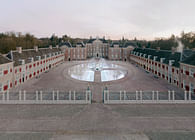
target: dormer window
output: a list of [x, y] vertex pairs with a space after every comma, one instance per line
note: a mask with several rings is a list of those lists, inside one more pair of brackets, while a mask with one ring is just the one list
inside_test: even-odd
[[39, 60], [37, 61], [41, 60], [41, 56], [36, 56], [36, 60]]
[[19, 62], [20, 65], [24, 65], [25, 64], [25, 60], [24, 59], [20, 59]]
[[43, 55], [43, 58], [46, 59], [47, 57], [47, 55]]
[[31, 58], [28, 58], [28, 61], [31, 62], [29, 63], [34, 62], [34, 58], [33, 57], [29, 57]]
[[190, 68], [190, 76], [193, 77], [194, 75], [194, 69], [192, 68]]

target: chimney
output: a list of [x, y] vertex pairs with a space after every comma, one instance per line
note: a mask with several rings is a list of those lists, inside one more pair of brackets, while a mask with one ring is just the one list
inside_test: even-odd
[[15, 49], [19, 52], [17, 53], [22, 53], [22, 47], [18, 47]]
[[176, 60], [169, 60], [169, 65], [172, 66], [175, 61]]
[[34, 58], [33, 57], [29, 57], [28, 60], [30, 63], [34, 62]]
[[59, 47], [59, 45], [56, 45], [57, 50]]
[[24, 65], [25, 64], [25, 60], [23, 59], [19, 59], [19, 63], [20, 65]]
[[52, 45], [51, 46], [50, 44], [49, 49], [52, 49]]
[[160, 47], [157, 47], [157, 51], [160, 51]]
[[163, 63], [165, 59], [166, 58], [160, 58], [160, 62]]
[[38, 46], [34, 46], [34, 49], [37, 53], [38, 51]]
[[173, 47], [170, 49], [172, 50], [172, 54], [175, 54], [176, 50], [176, 49], [177, 48]]
[[157, 58], [157, 56], [154, 56], [153, 59], [155, 62]]

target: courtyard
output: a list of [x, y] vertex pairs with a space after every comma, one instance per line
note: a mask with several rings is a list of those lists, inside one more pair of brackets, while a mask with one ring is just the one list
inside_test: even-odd
[[[49, 70], [49, 71], [40, 75], [40, 76], [28, 81], [21, 85], [16, 88], [14, 88], [10, 91], [17, 91], [21, 90], [32, 91], [40, 90], [45, 91], [54, 91], [52, 90], [67, 91], [72, 90], [79, 91], [83, 91], [89, 88], [92, 92], [93, 98], [91, 99], [95, 102], [102, 102], [102, 93], [105, 88], [109, 89], [111, 91], [118, 91], [123, 90], [131, 92], [140, 91], [140, 90], [145, 91], [155, 91], [166, 92], [169, 90], [173, 90], [180, 96], [182, 97], [183, 91], [174, 86], [159, 78], [154, 77], [152, 74], [148, 73], [142, 69], [129, 62], [116, 61], [102, 60], [98, 60], [93, 58], [85, 61], [77, 61], [65, 62], [57, 67]], [[126, 72], [123, 77], [116, 80], [106, 81], [101, 82], [101, 75], [99, 71], [96, 71], [94, 75], [94, 81], [86, 81], [80, 80], [73, 78], [70, 74], [70, 70], [72, 71], [74, 70], [70, 69], [80, 65], [86, 65], [92, 63], [97, 63], [101, 61], [109, 65], [111, 64], [115, 66], [115, 70], [122, 70]], [[114, 68], [106, 68], [112, 71]], [[88, 74], [84, 73], [84, 78]], [[84, 71], [87, 71], [84, 66]], [[107, 74], [111, 73], [108, 70]]]
[[[111, 91], [115, 91], [124, 90], [134, 92], [137, 90], [149, 91], [156, 90], [163, 92], [167, 92], [169, 90], [175, 90], [177, 94], [182, 94], [183, 92], [160, 78], [158, 79], [151, 74], [144, 71], [144, 70], [129, 62], [114, 61], [102, 60], [118, 69], [126, 71], [123, 77], [117, 80], [102, 82], [101, 80], [99, 71], [94, 71], [94, 82], [78, 80], [71, 76], [70, 69], [76, 66], [98, 62], [100, 61], [95, 59], [90, 59], [86, 61], [80, 61], [66, 62], [33, 79], [11, 90], [11, 92], [16, 92], [20, 90], [33, 91], [37, 90], [50, 91], [54, 90], [67, 91], [71, 90], [80, 91], [84, 91], [89, 87], [92, 92], [92, 104], [82, 105], [76, 105], [72, 104], [66, 105], [1, 105], [0, 112], [0, 139], [6, 140], [10, 139], [21, 140], [31, 139], [50, 140], [79, 140], [132, 140], [137, 139], [148, 140], [157, 139], [168, 140], [193, 139], [195, 136], [195, 119], [194, 104], [155, 104], [107, 105], [102, 103], [102, 93], [104, 88], [106, 87]], [[107, 69], [113, 70], [111, 67]]]

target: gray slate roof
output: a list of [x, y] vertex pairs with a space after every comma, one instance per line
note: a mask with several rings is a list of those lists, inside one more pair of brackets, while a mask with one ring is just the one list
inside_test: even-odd
[[189, 64], [190, 65], [194, 65], [195, 67], [195, 51], [194, 53], [189, 56], [189, 57], [182, 61], [182, 63]]
[[174, 61], [173, 66], [178, 67], [179, 67], [180, 63], [179, 65], [181, 53], [178, 52], [172, 53], [172, 51], [164, 50], [158, 50], [146, 48], [144, 49], [140, 48], [136, 48], [132, 51], [137, 52], [139, 52], [139, 54], [142, 53], [142, 58], [145, 53], [147, 55], [144, 57], [148, 58], [148, 55], [151, 55], [150, 59], [153, 60], [154, 56], [157, 56], [157, 60], [155, 60], [160, 62], [160, 58], [165, 58], [164, 62], [162, 63], [169, 64], [169, 60], [174, 60], [175, 62]]
[[5, 57], [1, 54], [0, 55], [0, 64], [4, 64], [12, 62], [12, 61]]
[[37, 60], [37, 56], [41, 56], [42, 60], [46, 54], [47, 57], [49, 57], [49, 54], [52, 54], [53, 57], [53, 53], [55, 53], [61, 51], [60, 48], [51, 48], [53, 49], [47, 48], [39, 48], [37, 52], [33, 49], [22, 50], [22, 53], [20, 53], [17, 51], [12, 51], [8, 54], [8, 58], [12, 59], [14, 62], [14, 66], [16, 66], [20, 65], [20, 64], [19, 60], [23, 60], [21, 59], [25, 60], [25, 64], [30, 63], [29, 61], [29, 57], [30, 58], [32, 57], [34, 60], [35, 61]]

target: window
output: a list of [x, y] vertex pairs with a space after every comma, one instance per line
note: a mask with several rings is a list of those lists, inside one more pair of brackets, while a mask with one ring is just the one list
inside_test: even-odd
[[193, 77], [194, 73], [194, 69], [192, 68], [190, 68], [190, 76]]
[[0, 84], [0, 92], [4, 91], [3, 90], [2, 86], [3, 87], [2, 83], [0, 83]]
[[9, 64], [7, 67], [7, 68], [9, 74], [10, 68]]
[[0, 68], [0, 76], [4, 75], [3, 74], [3, 70], [4, 69]]
[[194, 93], [194, 86], [191, 82], [190, 84], [190, 89], [191, 93]]
[[8, 89], [10, 88], [10, 81], [9, 80], [7, 81]]
[[183, 80], [183, 87], [185, 90], [185, 84], [186, 86], [185, 81], [185, 80]]
[[185, 74], [186, 68], [187, 67], [183, 66], [183, 74]]

